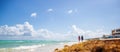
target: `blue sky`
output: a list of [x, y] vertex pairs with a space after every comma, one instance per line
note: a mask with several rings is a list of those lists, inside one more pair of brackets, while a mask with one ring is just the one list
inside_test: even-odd
[[[70, 30], [70, 32], [74, 31], [72, 27], [73, 26], [80, 28], [78, 29], [86, 30], [95, 31], [99, 29], [101, 29], [105, 32], [108, 33], [109, 31], [109, 34], [111, 30], [115, 28], [120, 28], [120, 22], [119, 24], [120, 16], [120, 1], [118, 0], [58, 0], [60, 1], [56, 0], [0, 0], [0, 26], [4, 26], [7, 25], [8, 27], [15, 26], [18, 24], [24, 25], [28, 23], [30, 26], [31, 24], [34, 30], [43, 29], [47, 29], [49, 31], [56, 33], [63, 34], [67, 34]], [[0, 33], [3, 34], [5, 33], [1, 31]], [[7, 32], [6, 32], [6, 33], [10, 34]], [[3, 39], [5, 38], [0, 38]], [[13, 33], [15, 33], [14, 31]]]

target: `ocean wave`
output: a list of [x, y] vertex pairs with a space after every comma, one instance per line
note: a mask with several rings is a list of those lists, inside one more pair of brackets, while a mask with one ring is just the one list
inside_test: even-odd
[[23, 41], [15, 41], [18, 42], [25, 42]]
[[26, 49], [37, 48], [45, 46], [45, 44], [39, 44], [41, 45], [37, 45], [25, 46], [20, 46], [12, 49]]

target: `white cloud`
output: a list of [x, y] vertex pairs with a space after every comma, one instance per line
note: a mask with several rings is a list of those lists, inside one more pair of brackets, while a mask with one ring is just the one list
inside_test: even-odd
[[28, 23], [30, 22], [26, 22], [23, 24], [17, 24], [14, 26], [7, 26], [9, 25], [0, 26], [0, 35], [14, 35], [16, 36], [21, 35], [19, 36], [24, 35], [30, 35], [31, 37], [31, 35], [34, 31], [33, 27], [31, 27], [33, 26]]
[[[22, 39], [25, 39], [27, 36], [28, 40], [30, 36], [31, 37], [34, 37], [33, 40], [34, 38], [39, 39], [54, 39], [52, 40], [57, 39], [55, 40], [63, 39], [64, 35], [62, 35], [59, 33], [54, 33], [46, 29], [39, 29], [35, 30], [33, 26], [34, 25], [29, 24], [29, 22], [24, 22], [24, 24], [17, 24], [13, 26], [3, 25], [5, 26], [0, 26], [0, 36], [12, 36], [12, 38], [13, 38], [18, 37], [16, 38], [21, 38], [25, 36], [26, 36], [26, 37]], [[13, 36], [14, 36], [15, 37], [13, 37]], [[28, 36], [29, 36], [29, 37], [28, 37]]]
[[67, 11], [68, 14], [77, 13], [79, 11], [76, 9], [71, 9]]
[[74, 29], [68, 34], [71, 34], [75, 36], [82, 35], [86, 37], [84, 38], [91, 38], [100, 37], [104, 35], [102, 34], [108, 34], [106, 33], [101, 29], [95, 30], [97, 31], [84, 30], [77, 27], [75, 26], [77, 25], [72, 25], [72, 29]]
[[31, 17], [36, 17], [37, 15], [37, 13], [35, 12], [31, 14]]
[[12, 38], [18, 37], [16, 38], [21, 38], [25, 36], [26, 36], [26, 37], [22, 39], [25, 39], [27, 36], [28, 40], [30, 38], [31, 39], [30, 37], [34, 37], [32, 39], [34, 39], [34, 38], [38, 39], [42, 39], [57, 40], [73, 40], [77, 39], [78, 34], [79, 35], [82, 35], [86, 38], [90, 38], [99, 37], [103, 35], [104, 34], [106, 33], [101, 29], [95, 30], [97, 31], [84, 30], [79, 28], [75, 25], [72, 25], [72, 30], [70, 32], [63, 34], [59, 33], [55, 33], [50, 31], [46, 29], [39, 29], [35, 30], [33, 26], [34, 25], [32, 25], [28, 22], [24, 22], [24, 24], [17, 24], [13, 26], [3, 25], [5, 26], [0, 26], [0, 35], [3, 36], [16, 36]]
[[74, 13], [73, 12], [73, 10], [68, 10], [68, 14]]
[[50, 8], [51, 9], [46, 10], [49, 12], [52, 12], [54, 10]]
[[85, 32], [81, 29], [77, 28], [76, 25], [72, 25], [72, 27], [75, 33], [76, 32], [78, 34], [84, 34]]

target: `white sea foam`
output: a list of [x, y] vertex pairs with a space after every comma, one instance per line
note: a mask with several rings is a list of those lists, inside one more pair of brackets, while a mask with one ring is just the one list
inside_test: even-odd
[[15, 41], [18, 42], [25, 42], [23, 41]]
[[28, 49], [41, 47], [46, 45], [44, 44], [40, 44], [42, 45], [37, 45], [25, 46], [20, 46], [12, 49]]
[[61, 43], [58, 44], [65, 44], [61, 42]]

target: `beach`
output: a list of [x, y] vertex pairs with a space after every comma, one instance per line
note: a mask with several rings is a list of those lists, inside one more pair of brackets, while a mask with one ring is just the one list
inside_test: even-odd
[[[57, 48], [62, 49], [64, 47], [64, 45], [71, 45], [77, 42], [68, 42], [68, 41], [37, 41], [37, 42], [36, 41], [33, 41], [33, 42], [29, 41], [29, 43], [28, 43], [28, 41], [11, 41], [11, 42], [9, 41], [9, 43], [13, 43], [14, 42], [15, 44], [13, 45], [13, 44], [10, 44], [10, 46], [7, 46], [8, 43], [8, 40], [6, 44], [3, 45], [3, 46], [7, 46], [7, 47], [3, 47], [1, 46], [2, 48], [0, 48], [0, 52], [54, 52], [55, 49]], [[30, 45], [25, 45], [26, 43], [27, 42], [27, 44], [30, 44]], [[17, 44], [19, 44], [19, 46], [16, 46]], [[17, 42], [16, 44], [15, 42]], [[33, 44], [31, 45], [31, 43]], [[1, 43], [2, 46], [2, 43]], [[41, 42], [43, 42], [41, 43]], [[2, 41], [1, 41], [2, 42]], [[33, 43], [34, 42], [34, 43]], [[36, 44], [37, 43], [37, 44]], [[13, 45], [13, 46], [12, 45]]]

